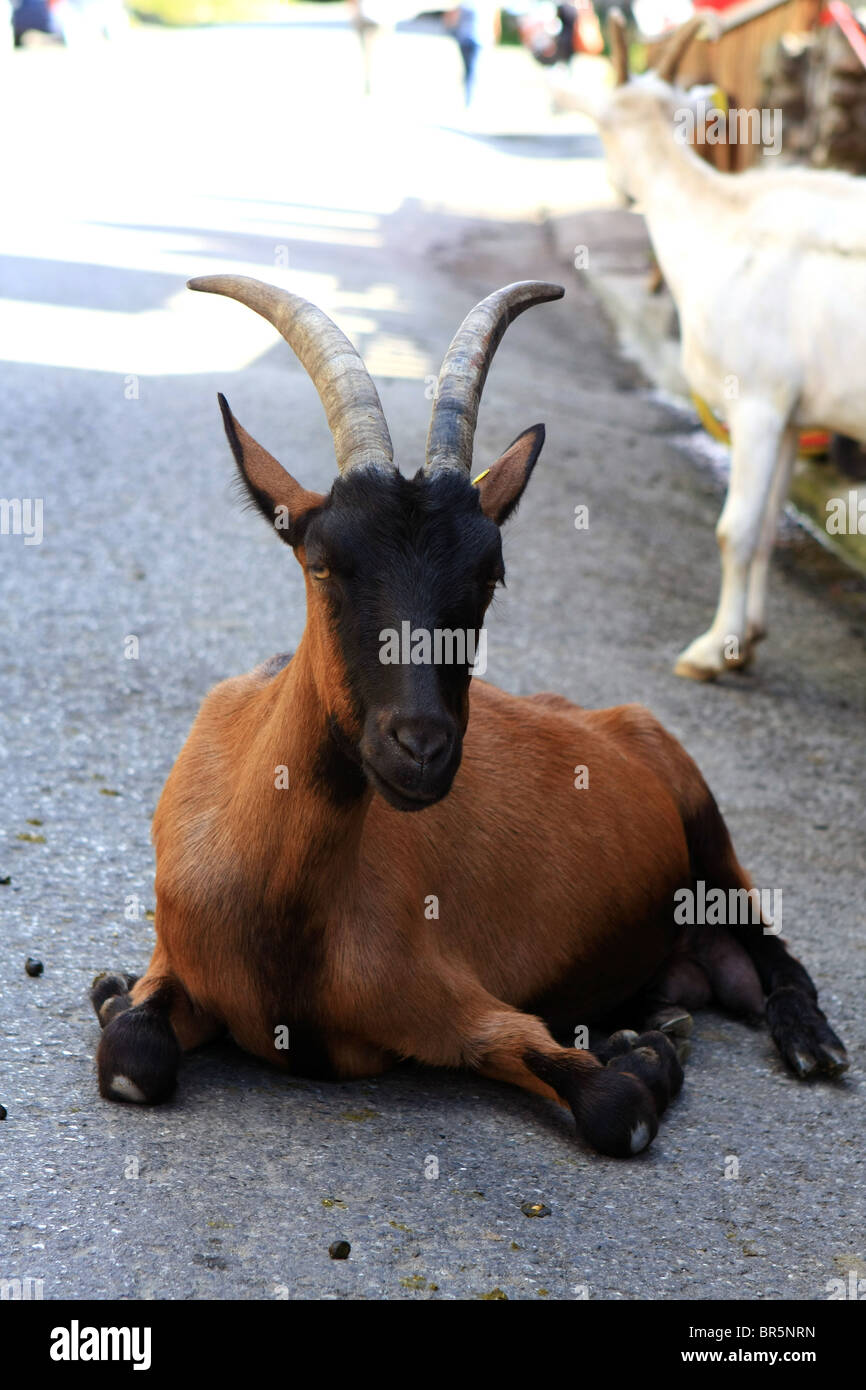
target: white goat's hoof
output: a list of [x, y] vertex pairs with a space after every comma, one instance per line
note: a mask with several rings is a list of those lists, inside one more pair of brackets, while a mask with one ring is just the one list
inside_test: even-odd
[[676, 675], [692, 680], [706, 682], [715, 680], [726, 668], [725, 645], [709, 630], [696, 639], [680, 654], [674, 669]]
[[681, 677], [702, 682], [710, 682], [715, 680], [720, 673], [717, 669], [701, 666], [684, 656], [679, 657], [674, 667], [674, 674]]
[[754, 649], [751, 643], [746, 642], [741, 653], [735, 656], [725, 656], [725, 669], [730, 670], [744, 670], [751, 664], [754, 657]]

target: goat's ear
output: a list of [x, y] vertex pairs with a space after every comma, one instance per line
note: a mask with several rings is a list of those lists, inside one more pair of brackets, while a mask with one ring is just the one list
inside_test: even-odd
[[608, 92], [597, 92], [584, 88], [576, 88], [561, 81], [557, 82], [555, 75], [551, 80], [553, 85], [553, 98], [555, 110], [560, 113], [575, 111], [590, 118], [597, 124], [601, 123], [607, 103]]
[[314, 511], [326, 501], [325, 495], [305, 489], [260, 445], [251, 437], [235, 419], [224, 396], [220, 393], [218, 397], [224, 425], [244, 489], [253, 503], [273, 526], [281, 539], [294, 547], [300, 542], [307, 522]]
[[545, 438], [545, 426], [538, 424], [523, 432], [494, 464], [477, 478], [476, 482], [479, 492], [482, 511], [500, 526], [505, 522], [517, 506], [541, 451]]

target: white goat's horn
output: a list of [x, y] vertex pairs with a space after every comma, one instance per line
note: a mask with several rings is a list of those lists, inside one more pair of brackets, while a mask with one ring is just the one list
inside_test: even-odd
[[379, 396], [358, 352], [344, 334], [322, 310], [301, 297], [247, 276], [216, 275], [194, 278], [187, 283], [190, 289], [229, 296], [263, 316], [279, 331], [307, 371], [323, 403], [333, 439], [338, 469], [341, 475], [361, 466], [393, 467], [393, 448]]
[[672, 83], [680, 63], [693, 40], [704, 24], [704, 15], [695, 15], [686, 22], [674, 33], [665, 46], [655, 71], [658, 78], [667, 83]]
[[629, 81], [629, 61], [626, 22], [622, 11], [618, 8], [612, 8], [608, 15], [608, 34], [611, 52], [611, 58], [615, 75], [616, 85], [623, 85]]
[[525, 310], [538, 304], [561, 298], [564, 294], [564, 287], [544, 282], [525, 281], [514, 283], [496, 291], [482, 301], [467, 315], [452, 341], [441, 367], [427, 441], [425, 472], [429, 474], [449, 466], [469, 471], [472, 463], [473, 442], [482, 390], [494, 355], [508, 325]]

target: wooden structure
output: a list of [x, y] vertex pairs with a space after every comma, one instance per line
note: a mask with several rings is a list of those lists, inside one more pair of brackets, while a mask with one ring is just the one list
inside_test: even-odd
[[[722, 10], [706, 8], [708, 24], [715, 26], [719, 36], [713, 40], [696, 38], [685, 53], [677, 72], [677, 84], [686, 87], [705, 82], [719, 87], [731, 106], [743, 111], [760, 108], [762, 87], [762, 60], [765, 49], [779, 40], [783, 34], [807, 33], [815, 27], [822, 6], [820, 0], [745, 0]], [[760, 147], [753, 144], [719, 144], [701, 146], [701, 151], [719, 168], [737, 171], [755, 162]], [[648, 41], [648, 63], [654, 66], [668, 35]], [[697, 5], [696, 14], [705, 8]]]

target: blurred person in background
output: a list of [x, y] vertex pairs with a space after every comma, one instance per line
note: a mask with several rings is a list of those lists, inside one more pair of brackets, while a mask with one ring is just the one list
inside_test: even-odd
[[589, 53], [596, 56], [604, 51], [604, 38], [591, 0], [577, 0], [554, 5], [545, 1], [521, 16], [518, 26], [522, 42], [542, 66], [551, 67], [558, 63], [568, 66], [575, 53]]
[[493, 47], [498, 42], [501, 32], [500, 5], [492, 0], [467, 0], [467, 3], [446, 13], [445, 22], [453, 34], [459, 46], [464, 68], [464, 83], [465, 105], [469, 108], [475, 94], [479, 59], [483, 51]]
[[[123, 0], [12, 0], [12, 26], [15, 44], [20, 45], [29, 35], [45, 35], [68, 46], [73, 46], [100, 38], [117, 38], [128, 31], [129, 23]], [[4, 15], [4, 9], [0, 7], [0, 15]]]

